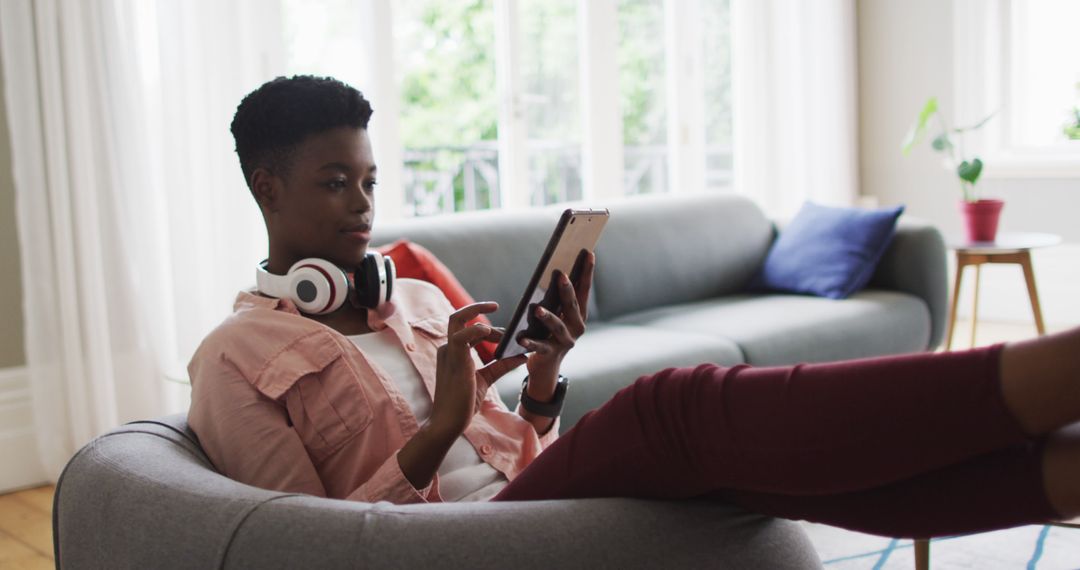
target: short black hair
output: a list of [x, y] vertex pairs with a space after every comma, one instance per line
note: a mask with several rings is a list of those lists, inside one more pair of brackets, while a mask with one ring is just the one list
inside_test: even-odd
[[287, 173], [294, 150], [307, 136], [342, 126], [366, 129], [372, 112], [371, 105], [358, 90], [334, 78], [305, 75], [297, 75], [290, 78], [278, 77], [264, 84], [243, 98], [230, 124], [245, 181], [249, 186], [254, 169], [264, 168], [279, 176]]

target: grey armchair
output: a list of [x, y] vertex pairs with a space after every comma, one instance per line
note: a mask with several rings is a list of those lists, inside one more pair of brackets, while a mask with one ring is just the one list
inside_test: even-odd
[[396, 505], [385, 503], [368, 504], [262, 490], [233, 481], [218, 473], [201, 449], [183, 414], [124, 425], [90, 442], [69, 462], [56, 486], [53, 518], [55, 559], [58, 568], [424, 568], [429, 567], [514, 568], [723, 568], [752, 569], [821, 568], [820, 560], [797, 524], [749, 513], [721, 503], [701, 501], [666, 502], [623, 499], [558, 500], [542, 502]]

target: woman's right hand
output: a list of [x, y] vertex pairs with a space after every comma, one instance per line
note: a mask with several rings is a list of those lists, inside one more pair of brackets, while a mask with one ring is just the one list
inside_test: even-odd
[[465, 325], [480, 314], [494, 312], [498, 307], [497, 303], [488, 302], [468, 305], [453, 313], [449, 320], [447, 343], [439, 348], [437, 353], [435, 394], [429, 419], [398, 453], [399, 466], [407, 479], [418, 490], [428, 486], [451, 446], [464, 431], [477, 411], [490, 385], [507, 372], [525, 363], [525, 355], [493, 361], [479, 370], [475, 366], [471, 349], [481, 341], [498, 341], [502, 336], [502, 331], [483, 324]]
[[499, 304], [492, 302], [479, 302], [462, 307], [450, 316], [446, 343], [437, 351], [436, 385], [429, 425], [445, 437], [455, 439], [462, 434], [477, 411], [490, 385], [511, 370], [525, 363], [527, 358], [523, 355], [495, 360], [477, 371], [471, 350], [479, 343], [485, 341], [498, 342], [503, 334], [501, 330], [479, 323], [469, 326], [465, 324], [481, 314], [495, 312]]

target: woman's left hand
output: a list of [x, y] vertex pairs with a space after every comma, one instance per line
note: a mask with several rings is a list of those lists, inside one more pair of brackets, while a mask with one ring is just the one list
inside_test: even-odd
[[576, 342], [585, 333], [587, 314], [587, 302], [592, 283], [595, 255], [588, 251], [583, 262], [581, 274], [576, 287], [565, 274], [560, 272], [555, 280], [555, 284], [559, 289], [561, 312], [557, 315], [539, 306], [535, 307], [536, 315], [552, 334], [545, 340], [522, 338], [517, 341], [531, 353], [526, 363], [529, 375], [528, 392], [530, 397], [542, 402], [550, 401], [553, 396], [562, 360]]

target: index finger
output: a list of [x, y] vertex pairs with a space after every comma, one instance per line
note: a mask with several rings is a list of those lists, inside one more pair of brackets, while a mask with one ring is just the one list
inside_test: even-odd
[[494, 302], [477, 302], [462, 307], [450, 315], [448, 326], [448, 336], [452, 335], [457, 332], [463, 329], [467, 323], [480, 314], [495, 312], [498, 308], [498, 303]]

